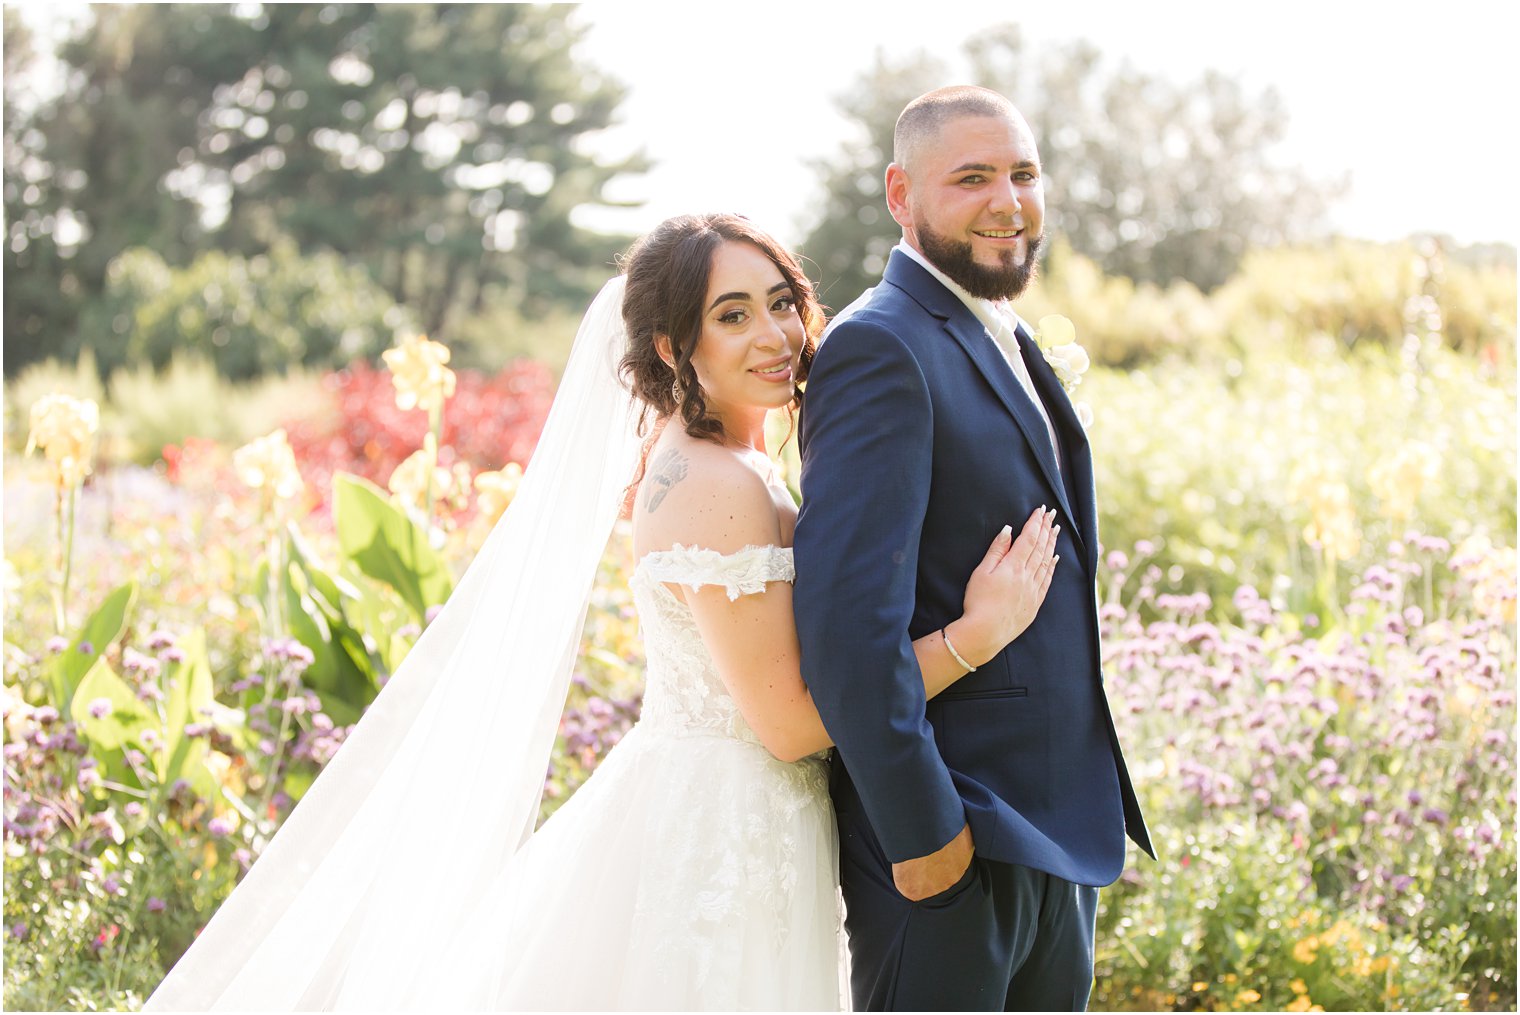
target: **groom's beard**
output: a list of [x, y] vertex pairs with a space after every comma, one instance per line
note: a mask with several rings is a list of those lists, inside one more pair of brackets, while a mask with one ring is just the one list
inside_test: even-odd
[[1027, 238], [1024, 258], [1016, 261], [1016, 254], [1011, 250], [1002, 255], [998, 267], [988, 267], [974, 260], [970, 243], [953, 241], [921, 224], [916, 232], [924, 255], [930, 262], [974, 297], [989, 300], [1013, 299], [1020, 295], [1034, 278], [1037, 270], [1037, 253], [1043, 240], [1043, 234]]

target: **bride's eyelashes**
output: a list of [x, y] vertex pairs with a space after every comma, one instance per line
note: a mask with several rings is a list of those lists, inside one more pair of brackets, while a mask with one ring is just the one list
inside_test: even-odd
[[[770, 300], [769, 309], [772, 314], [794, 315], [798, 313], [797, 300], [791, 289], [787, 289], [779, 294], [773, 290], [769, 295]], [[750, 301], [746, 298], [745, 303], [722, 310], [716, 317], [717, 322], [727, 325], [741, 325], [749, 316], [748, 305]]]

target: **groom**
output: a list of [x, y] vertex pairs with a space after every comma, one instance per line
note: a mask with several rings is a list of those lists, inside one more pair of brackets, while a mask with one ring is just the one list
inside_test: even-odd
[[[1091, 989], [1097, 887], [1114, 881], [1125, 865], [1125, 834], [1154, 856], [1118, 744], [1103, 687], [1094, 578], [1098, 542], [1091, 457], [1086, 433], [1052, 371], [1007, 303], [1028, 285], [1042, 238], [1043, 194], [1038, 153], [1030, 128], [1006, 97], [982, 88], [954, 86], [910, 102], [898, 120], [886, 185], [889, 209], [903, 231], [879, 285], [831, 330], [811, 367], [801, 432], [803, 504], [795, 536], [795, 605], [806, 682], [837, 748], [832, 774], [857, 1010], [1082, 1010]], [[975, 670], [926, 705], [912, 640], [944, 627], [961, 614], [964, 584], [1001, 526], [1017, 527], [1040, 505], [1056, 506], [1060, 557], [1046, 600], [1029, 629], [992, 659], [963, 659]]]

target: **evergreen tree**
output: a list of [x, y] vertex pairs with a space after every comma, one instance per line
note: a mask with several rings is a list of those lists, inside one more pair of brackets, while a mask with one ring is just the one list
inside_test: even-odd
[[581, 306], [628, 238], [596, 235], [574, 224], [575, 208], [603, 202], [602, 189], [617, 174], [644, 170], [642, 155], [603, 165], [586, 152], [586, 139], [611, 124], [624, 88], [578, 63], [573, 52], [581, 31], [568, 22], [571, 5], [391, 4], [98, 6], [90, 23], [57, 54], [68, 70], [64, 93], [12, 116], [12, 93], [26, 87], [26, 40], [6, 11], [6, 372], [46, 354], [117, 340], [110, 334], [81, 334], [80, 309], [102, 297], [109, 263], [131, 247], [148, 247], [169, 266], [183, 266], [210, 249], [248, 257], [269, 251], [288, 236], [303, 255], [332, 250], [364, 268], [429, 331], [445, 330], [451, 317], [496, 301], [510, 302], [529, 318], [563, 305]]

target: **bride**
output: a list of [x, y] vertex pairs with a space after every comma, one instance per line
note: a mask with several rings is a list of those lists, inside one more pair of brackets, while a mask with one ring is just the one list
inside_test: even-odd
[[[635, 245], [585, 317], [548, 423], [518, 496], [451, 598], [257, 863], [148, 1002], [148, 1009], [835, 1009], [841, 999], [835, 832], [824, 759], [831, 743], [801, 677], [791, 598], [794, 503], [772, 468], [764, 431], [768, 412], [794, 407], [824, 318], [809, 283], [791, 254], [739, 215], [668, 219]], [[631, 493], [635, 569], [631, 579], [649, 665], [641, 719], [567, 804], [535, 833], [532, 824], [596, 565], [626, 492]], [[1023, 632], [1042, 603], [1054, 565], [1054, 527], [1038, 510], [1015, 539], [1006, 526], [967, 583], [964, 616], [913, 645], [930, 697]], [[637, 436], [651, 416], [656, 438], [644, 449]]]

